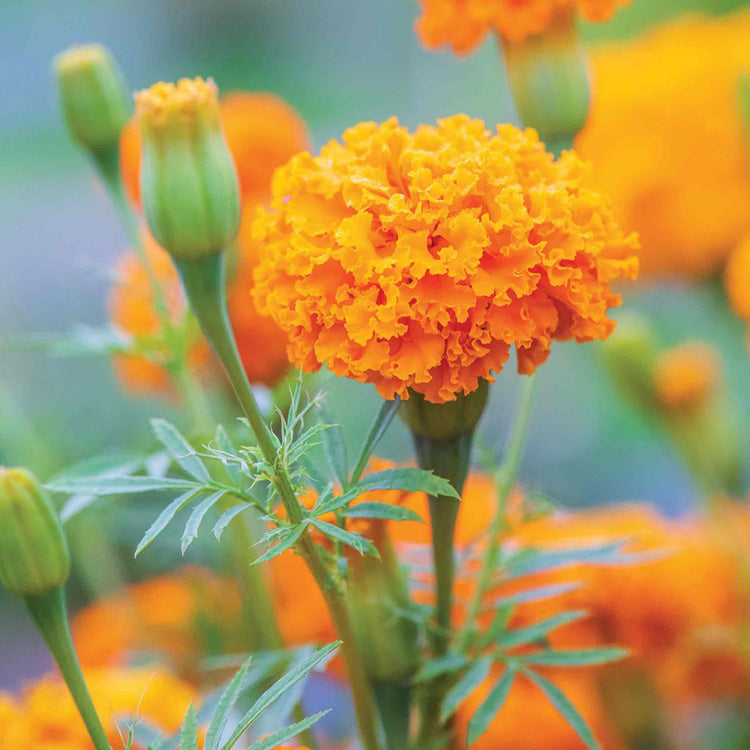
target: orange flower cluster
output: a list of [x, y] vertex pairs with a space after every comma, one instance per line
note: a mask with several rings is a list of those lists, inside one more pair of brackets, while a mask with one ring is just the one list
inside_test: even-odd
[[639, 38], [605, 47], [593, 52], [593, 94], [590, 119], [575, 144], [582, 155], [593, 162], [596, 183], [611, 196], [617, 219], [640, 233], [643, 249], [641, 256], [643, 272], [650, 276], [704, 277], [714, 272], [749, 228], [748, 198], [750, 181], [747, 165], [747, 144], [741, 111], [740, 78], [750, 67], [750, 11], [745, 10], [720, 18], [687, 17], [651, 31]]
[[[736, 314], [750, 326], [750, 233], [739, 244], [730, 257], [726, 267], [725, 276], [725, 287], [731, 305]], [[747, 339], [750, 346], [750, 332]]]
[[289, 358], [304, 371], [315, 371], [325, 363], [335, 374], [374, 384], [384, 398], [407, 397], [411, 388], [433, 402], [445, 402], [476, 389], [481, 379], [501, 370], [513, 345], [517, 350], [519, 371], [529, 374], [547, 358], [552, 339], [586, 341], [607, 337], [614, 326], [606, 312], [621, 301], [607, 284], [616, 277], [637, 275], [636, 237], [625, 235], [614, 221], [605, 198], [589, 187], [588, 167], [571, 151], [555, 161], [534, 133], [503, 124], [494, 137], [481, 121], [460, 114], [410, 133], [393, 118], [382, 124], [362, 123], [344, 132], [343, 143], [331, 141], [317, 158], [301, 153], [275, 173], [272, 209], [258, 211], [252, 234], [261, 245], [253, 293], [260, 312], [271, 315], [290, 337]]
[[654, 374], [654, 388], [657, 399], [665, 408], [679, 410], [690, 409], [704, 403], [715, 392], [719, 379], [720, 367], [716, 350], [705, 342], [686, 342], [667, 351], [658, 358]]
[[424, 45], [434, 49], [448, 44], [456, 54], [466, 54], [481, 44], [488, 32], [494, 31], [510, 41], [520, 41], [528, 36], [541, 33], [550, 25], [556, 15], [570, 13], [576, 10], [588, 21], [602, 22], [608, 20], [617, 8], [628, 5], [631, 0], [419, 0], [423, 12], [416, 24], [417, 31]]
[[[192, 687], [171, 675], [148, 668], [133, 669], [87, 669], [86, 679], [95, 705], [113, 750], [124, 750], [129, 726], [136, 718], [168, 736], [178, 730], [191, 703], [197, 704], [198, 696]], [[48, 676], [28, 686], [20, 698], [0, 694], [0, 747], [7, 750], [90, 750], [93, 746], [66, 686], [58, 676]], [[132, 750], [146, 750], [143, 746], [136, 743]]]
[[201, 568], [187, 567], [178, 574], [162, 576], [132, 585], [124, 592], [100, 600], [77, 613], [72, 622], [73, 635], [82, 664], [86, 667], [125, 666], [135, 657], [154, 653], [168, 660], [176, 672], [193, 681], [197, 680], [196, 668], [212, 646], [220, 642], [224, 653], [242, 649], [242, 615], [239, 591], [233, 581], [216, 577]]
[[[305, 124], [285, 102], [270, 94], [235, 92], [221, 99], [222, 125], [238, 171], [245, 215], [249, 216], [257, 204], [270, 198], [272, 172], [293, 155], [309, 147], [309, 137]], [[289, 369], [285, 336], [272, 320], [259, 314], [249, 295], [252, 284], [252, 271], [257, 262], [258, 251], [252, 240], [248, 222], [243, 222], [228, 287], [228, 307], [243, 364], [251, 382], [273, 387]], [[131, 252], [121, 258], [116, 269], [116, 282], [110, 294], [109, 307], [111, 319], [121, 330], [148, 346], [158, 347], [160, 324], [147, 274], [136, 254]], [[115, 364], [117, 375], [127, 388], [134, 393], [162, 392], [169, 389], [170, 380], [163, 364], [171, 354], [162, 346], [163, 351], [151, 350], [148, 357], [133, 355], [116, 357]], [[170, 320], [177, 325], [185, 318], [186, 306], [178, 276], [168, 256], [148, 234], [144, 233], [143, 242], [155, 276], [165, 293]], [[141, 146], [137, 121], [133, 119], [123, 131], [120, 146], [122, 175], [129, 193], [136, 203], [140, 202], [139, 182]], [[188, 351], [189, 366], [197, 372], [214, 373], [210, 350], [195, 330], [195, 339]]]

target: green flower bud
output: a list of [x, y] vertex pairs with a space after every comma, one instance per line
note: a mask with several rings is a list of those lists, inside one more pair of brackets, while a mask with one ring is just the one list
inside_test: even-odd
[[12, 593], [22, 597], [39, 596], [62, 586], [70, 575], [70, 559], [66, 541], [59, 518], [49, 498], [32, 474], [25, 469], [0, 467], [0, 582]]
[[94, 153], [117, 147], [121, 131], [130, 116], [124, 80], [118, 67], [106, 49], [97, 44], [73, 47], [57, 56], [54, 63], [63, 114], [72, 138], [84, 148]]
[[221, 127], [217, 88], [211, 80], [195, 79], [181, 79], [177, 84], [157, 83], [149, 89], [136, 94], [136, 108], [142, 136], [142, 159], [141, 182], [142, 199], [147, 223], [156, 240], [177, 260], [191, 261], [221, 253], [237, 234], [240, 222], [240, 194], [236, 170]]
[[573, 139], [585, 124], [589, 109], [589, 85], [586, 58], [578, 40], [573, 11], [569, 10], [559, 11], [546, 31], [517, 42], [503, 41], [508, 80], [518, 114], [524, 126], [535, 128], [542, 139], [552, 148], [571, 148]]

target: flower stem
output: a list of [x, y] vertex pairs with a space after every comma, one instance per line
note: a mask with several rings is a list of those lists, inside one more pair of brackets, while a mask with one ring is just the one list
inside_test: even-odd
[[112, 750], [89, 693], [74, 646], [67, 618], [63, 588], [58, 588], [46, 594], [30, 597], [26, 597], [25, 601], [38, 629], [45, 641], [61, 672], [96, 750]]
[[[266, 462], [274, 468], [274, 486], [285, 508], [289, 522], [296, 525], [303, 522], [303, 514], [288, 474], [278, 455], [272, 434], [263, 418], [241, 362], [227, 313], [222, 254], [215, 254], [193, 261], [175, 261], [187, 298], [204, 334], [221, 361]], [[373, 698], [356, 645], [347, 607], [341, 589], [330, 573], [309, 533], [304, 531], [297, 544], [325, 598], [338, 634], [343, 643], [342, 650], [348, 673], [362, 741], [366, 750], [376, 750], [380, 747], [377, 733]]]
[[385, 732], [387, 750], [408, 750], [409, 746], [410, 712], [412, 687], [408, 679], [404, 680], [374, 681], [373, 686], [374, 693]]

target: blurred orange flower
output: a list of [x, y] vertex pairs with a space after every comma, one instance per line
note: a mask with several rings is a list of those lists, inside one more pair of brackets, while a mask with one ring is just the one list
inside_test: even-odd
[[[750, 326], [750, 234], [748, 234], [738, 245], [731, 255], [727, 264], [725, 274], [725, 287], [731, 305], [736, 314]], [[750, 332], [747, 339], [750, 346]]]
[[[133, 720], [138, 719], [168, 735], [178, 730], [191, 703], [198, 704], [198, 696], [193, 688], [169, 674], [148, 669], [110, 669], [86, 669], [86, 679], [95, 705], [113, 750], [124, 750], [128, 729]], [[58, 676], [48, 676], [28, 686], [17, 700], [0, 694], [0, 746], [5, 750], [89, 750], [93, 747], [64, 682]], [[136, 743], [133, 750], [146, 750], [143, 746]]]
[[[263, 201], [270, 197], [271, 178], [275, 169], [297, 153], [310, 148], [310, 135], [302, 118], [283, 100], [269, 93], [255, 92], [231, 92], [221, 98], [222, 126], [237, 169], [242, 195], [253, 203]], [[129, 194], [135, 203], [140, 204], [140, 170], [141, 150], [139, 129], [136, 119], [132, 118], [122, 132], [120, 143], [120, 158], [122, 175]]]
[[654, 376], [654, 386], [657, 399], [665, 408], [681, 410], [691, 409], [705, 403], [715, 391], [719, 380], [720, 367], [718, 354], [713, 347], [703, 342], [687, 342], [666, 351], [657, 359]]
[[595, 182], [611, 197], [617, 219], [638, 231], [642, 242], [641, 262], [645, 276], [705, 277], [715, 271], [735, 244], [748, 231], [750, 182], [747, 167], [747, 144], [740, 107], [740, 74], [750, 68], [750, 10], [718, 18], [690, 16], [651, 30], [639, 38], [606, 46], [592, 52], [593, 92], [590, 119], [575, 143], [582, 156], [593, 162]]
[[612, 279], [637, 275], [636, 237], [624, 235], [612, 218], [606, 200], [590, 188], [587, 166], [571, 151], [554, 160], [534, 133], [503, 124], [493, 137], [481, 121], [458, 115], [410, 133], [393, 118], [382, 124], [362, 123], [346, 131], [342, 144], [332, 140], [317, 158], [301, 153], [275, 173], [272, 209], [258, 211], [252, 234], [261, 245], [253, 293], [261, 313], [270, 314], [290, 336], [289, 359], [304, 371], [315, 371], [325, 363], [335, 374], [374, 384], [384, 398], [408, 397], [410, 388], [438, 404], [472, 391], [502, 369], [512, 345], [517, 349], [519, 371], [529, 374], [547, 358], [552, 339], [586, 341], [607, 337], [614, 326], [606, 312], [621, 301], [607, 285]]
[[519, 41], [530, 35], [541, 33], [547, 28], [556, 14], [578, 11], [585, 20], [599, 22], [608, 20], [617, 8], [628, 5], [631, 0], [419, 0], [423, 12], [416, 24], [417, 31], [424, 45], [431, 48], [449, 45], [456, 54], [466, 54], [481, 44], [488, 32], [493, 31], [511, 41]]

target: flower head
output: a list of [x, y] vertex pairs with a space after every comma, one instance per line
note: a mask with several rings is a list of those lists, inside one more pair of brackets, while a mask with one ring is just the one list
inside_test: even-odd
[[714, 348], [703, 342], [689, 342], [669, 350], [662, 354], [656, 364], [654, 375], [654, 387], [657, 399], [667, 409], [689, 409], [705, 403], [715, 392], [719, 378], [719, 364], [717, 352]]
[[641, 38], [600, 48], [592, 53], [593, 91], [591, 115], [575, 146], [593, 164], [596, 183], [611, 196], [617, 219], [639, 232], [643, 248], [640, 256], [644, 275], [704, 277], [714, 272], [732, 248], [748, 230], [750, 181], [747, 165], [747, 138], [741, 114], [740, 75], [750, 67], [750, 45], [746, 44], [750, 25], [750, 11], [746, 10], [716, 20], [693, 15], [650, 31]]
[[[750, 326], [750, 234], [748, 234], [738, 245], [731, 255], [727, 263], [724, 280], [727, 295], [730, 303], [737, 316]], [[750, 345], [750, 333], [747, 341]]]
[[448, 45], [458, 54], [466, 54], [481, 44], [488, 32], [494, 32], [511, 41], [519, 41], [530, 35], [539, 34], [548, 27], [556, 14], [577, 10], [586, 20], [599, 22], [608, 20], [617, 8], [628, 5], [631, 0], [419, 0], [423, 12], [415, 25], [422, 41], [427, 47], [434, 48]]
[[615, 277], [636, 275], [635, 238], [624, 234], [613, 220], [607, 202], [589, 186], [588, 166], [570, 151], [557, 160], [545, 151], [535, 132], [502, 125], [493, 137], [481, 122], [460, 114], [410, 133], [393, 118], [382, 124], [362, 123], [345, 132], [342, 144], [332, 140], [317, 158], [303, 152], [275, 173], [272, 209], [258, 212], [253, 232], [261, 247], [253, 292], [261, 313], [270, 314], [290, 337], [290, 360], [305, 371], [315, 371], [324, 363], [336, 374], [375, 384], [383, 397], [408, 396], [410, 389], [439, 404], [475, 390], [480, 382], [502, 369], [512, 345], [516, 347], [520, 372], [530, 373], [547, 358], [552, 339], [586, 341], [607, 337], [614, 327], [606, 312], [621, 301], [608, 285]]

